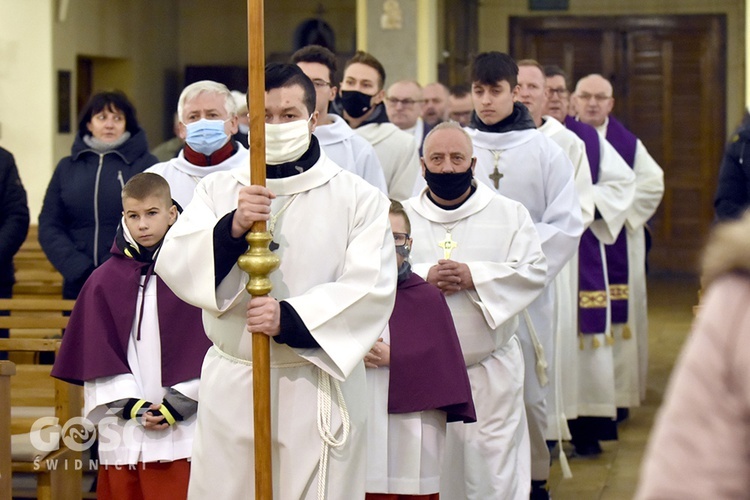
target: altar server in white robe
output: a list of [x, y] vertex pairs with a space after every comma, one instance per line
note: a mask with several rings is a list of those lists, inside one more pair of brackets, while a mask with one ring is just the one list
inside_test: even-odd
[[[622, 314], [618, 315], [618, 306], [613, 296], [612, 321], [616, 337], [615, 347], [617, 383], [617, 403], [619, 408], [638, 406], [645, 397], [647, 376], [648, 342], [647, 296], [645, 263], [646, 257], [645, 227], [658, 208], [664, 192], [664, 172], [650, 155], [641, 141], [611, 114], [614, 103], [612, 84], [600, 75], [590, 75], [579, 80], [573, 97], [579, 120], [596, 128], [617, 151], [634, 172], [636, 185], [635, 196], [626, 216], [625, 235], [607, 248], [610, 286], [615, 285], [612, 274], [614, 254], [621, 253], [626, 261], [626, 279], [617, 284], [625, 293], [618, 296], [624, 303]], [[626, 341], [618, 343], [617, 337]]]
[[419, 172], [418, 145], [413, 135], [401, 130], [395, 125], [389, 122], [383, 101], [385, 94], [384, 87], [386, 75], [382, 65], [373, 55], [359, 50], [346, 64], [340, 91], [343, 118], [355, 132], [372, 144], [380, 161], [388, 188], [389, 198], [401, 201], [412, 195]]
[[292, 56], [290, 62], [298, 65], [313, 82], [316, 89], [316, 110], [318, 114], [318, 123], [314, 132], [327, 156], [341, 167], [362, 177], [387, 195], [388, 191], [381, 165], [373, 146], [366, 140], [355, 133], [342, 117], [328, 112], [329, 106], [336, 96], [337, 90], [336, 80], [337, 68], [336, 56], [327, 48], [317, 45], [308, 45], [295, 52]]
[[[297, 65], [269, 64], [266, 69], [266, 141], [267, 187], [251, 185], [248, 170], [238, 169], [209, 176], [199, 184], [194, 199], [162, 248], [160, 273], [175, 292], [186, 301], [202, 308], [206, 332], [214, 344], [204, 360], [200, 390], [201, 406], [192, 463], [189, 498], [251, 498], [254, 477], [252, 408], [251, 331], [271, 335], [271, 415], [274, 498], [283, 500], [322, 498], [364, 498], [365, 489], [366, 431], [367, 396], [363, 358], [383, 331], [393, 306], [396, 282], [395, 253], [388, 217], [389, 199], [362, 179], [343, 170], [326, 157], [312, 133], [317, 120], [314, 85]], [[248, 278], [235, 263], [248, 246], [242, 237], [257, 220], [267, 220], [273, 239], [271, 246], [281, 259], [281, 268], [270, 275], [273, 285], [271, 296], [250, 298], [244, 288]]]
[[501, 194], [520, 202], [528, 209], [540, 236], [548, 267], [545, 291], [527, 310], [518, 328], [526, 366], [525, 399], [531, 437], [532, 471], [535, 493], [544, 497], [549, 470], [550, 456], [545, 439], [547, 421], [546, 398], [549, 389], [548, 361], [553, 351], [554, 321], [554, 279], [564, 266], [575, 254], [583, 228], [580, 205], [576, 191], [573, 166], [561, 148], [538, 131], [526, 107], [513, 100], [517, 94], [517, 64], [506, 53], [491, 52], [478, 55], [471, 66], [472, 96], [475, 109], [468, 132], [472, 139], [477, 159], [476, 178]]
[[369, 399], [368, 427], [367, 500], [438, 500], [447, 423], [461, 421], [467, 423], [476, 422], [471, 386], [460, 343], [446, 298], [440, 290], [412, 272], [408, 258], [413, 242], [410, 223], [402, 204], [393, 200], [389, 212], [396, 250], [398, 267], [398, 283], [394, 309], [386, 330], [365, 358]]
[[145, 171], [156, 173], [167, 179], [174, 199], [184, 208], [191, 200], [196, 186], [203, 177], [211, 173], [248, 166], [248, 152], [242, 144], [232, 140], [232, 136], [237, 133], [238, 123], [236, 103], [229, 89], [223, 84], [208, 80], [202, 80], [189, 85], [182, 91], [178, 103], [178, 136], [187, 143], [176, 157], [164, 162], [153, 165]]
[[595, 206], [595, 218], [582, 237], [579, 256], [580, 264], [579, 272], [578, 329], [580, 342], [561, 352], [562, 363], [569, 368], [563, 372], [564, 381], [573, 383], [563, 385], [565, 415], [568, 419], [576, 455], [600, 454], [599, 438], [615, 439], [616, 433], [612, 419], [616, 416], [613, 341], [610, 331], [608, 286], [606, 280], [606, 259], [604, 245], [614, 243], [623, 225], [635, 191], [635, 177], [632, 171], [611, 145], [598, 134], [594, 128], [576, 120], [568, 115], [569, 97], [566, 74], [558, 66], [546, 66], [545, 71], [547, 95], [546, 112], [579, 137], [584, 143], [592, 177]]
[[497, 194], [483, 184], [473, 180], [475, 162], [469, 137], [457, 123], [450, 122], [439, 125], [426, 137], [422, 169], [428, 187], [406, 203], [405, 208], [411, 221], [413, 238], [420, 242], [411, 253], [414, 271], [444, 292], [453, 316], [471, 383], [477, 418], [477, 424], [448, 426], [440, 494], [442, 499], [528, 499], [530, 488], [529, 436], [523, 397], [524, 369], [520, 343], [516, 335], [519, 314], [541, 294], [546, 278], [546, 260], [531, 217], [522, 204]]
[[[578, 251], [564, 266], [555, 279], [555, 331], [553, 339], [553, 352], [548, 355], [550, 390], [547, 399], [547, 427], [545, 439], [555, 441], [571, 438], [567, 425], [567, 418], [575, 418], [575, 405], [577, 378], [574, 365], [569, 364], [578, 346]], [[518, 62], [518, 79], [519, 91], [517, 99], [526, 106], [538, 130], [561, 147], [573, 165], [576, 191], [578, 195], [584, 228], [588, 227], [594, 219], [593, 183], [583, 141], [554, 118], [544, 115], [547, 98], [544, 69], [536, 60], [526, 59]], [[561, 462], [567, 461], [561, 447], [559, 448]]]

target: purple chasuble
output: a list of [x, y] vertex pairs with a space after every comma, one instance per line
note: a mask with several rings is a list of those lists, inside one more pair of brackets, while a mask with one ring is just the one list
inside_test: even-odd
[[467, 423], [476, 422], [476, 417], [469, 378], [450, 310], [441, 291], [412, 272], [410, 277], [398, 284], [395, 304], [389, 323], [391, 348], [388, 411], [393, 414], [406, 413], [437, 409], [447, 412], [447, 422], [460, 421]]
[[[607, 301], [606, 280], [599, 240], [590, 229], [586, 229], [581, 238], [579, 249], [579, 282], [578, 305], [579, 332], [585, 334], [605, 333], [607, 318]], [[593, 184], [597, 184], [600, 165], [600, 138], [598, 132], [591, 126], [576, 120], [568, 115], [565, 120], [565, 126], [584, 141]]]
[[[137, 313], [137, 295], [142, 292], [140, 284], [141, 268], [153, 266], [152, 262], [141, 262], [125, 256], [115, 243], [112, 249], [112, 256], [88, 278], [75, 304], [52, 371], [52, 376], [79, 385], [98, 378], [131, 373], [127, 358], [127, 349], [133, 324]], [[162, 386], [167, 387], [199, 377], [204, 356], [212, 344], [203, 330], [201, 310], [180, 300], [158, 276], [151, 274], [146, 279], [156, 279], [162, 366], [161, 365]]]
[[[612, 324], [628, 323], [628, 298], [629, 294], [628, 283], [628, 253], [626, 228], [623, 228], [614, 244], [605, 246], [609, 279], [612, 317]], [[606, 134], [606, 138], [625, 161], [632, 170], [634, 166], [637, 143], [637, 137], [629, 131], [614, 117], [610, 116]]]

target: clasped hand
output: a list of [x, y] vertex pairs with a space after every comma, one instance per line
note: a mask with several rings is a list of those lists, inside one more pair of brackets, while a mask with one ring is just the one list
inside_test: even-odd
[[426, 281], [436, 286], [447, 296], [463, 290], [473, 289], [474, 287], [470, 269], [467, 264], [445, 259], [440, 259], [437, 264], [429, 269]]
[[379, 338], [378, 340], [364, 358], [365, 366], [368, 368], [386, 367], [390, 365], [390, 345], [383, 342], [383, 338]]

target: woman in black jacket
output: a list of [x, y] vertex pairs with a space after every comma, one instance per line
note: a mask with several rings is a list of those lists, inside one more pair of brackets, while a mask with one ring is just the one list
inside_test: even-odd
[[47, 189], [39, 221], [39, 241], [47, 257], [64, 278], [63, 298], [75, 299], [88, 276], [110, 256], [110, 250], [122, 212], [121, 189], [132, 176], [143, 171], [158, 161], [148, 150], [145, 133], [138, 124], [133, 106], [123, 92], [100, 92], [92, 96], [80, 115], [78, 132], [70, 156], [63, 158], [58, 164]]
[[[29, 225], [29, 213], [26, 192], [21, 182], [13, 155], [5, 149], [0, 148], [0, 298], [12, 298], [13, 285], [15, 281], [14, 272], [13, 258], [26, 238]], [[0, 329], [0, 338], [8, 338], [8, 329]], [[7, 353], [0, 353], [0, 359], [7, 359]], [[8, 311], [0, 311], [0, 315], [8, 315]]]

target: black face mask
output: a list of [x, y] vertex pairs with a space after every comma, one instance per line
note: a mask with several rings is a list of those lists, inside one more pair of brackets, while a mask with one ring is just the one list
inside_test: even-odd
[[341, 100], [343, 108], [350, 117], [355, 118], [360, 118], [372, 108], [371, 103], [372, 96], [363, 93], [358, 91], [345, 91], [341, 90]]
[[473, 172], [471, 167], [462, 173], [434, 173], [425, 167], [425, 180], [430, 191], [436, 196], [444, 200], [450, 201], [457, 199], [466, 193], [470, 188], [473, 177]]

